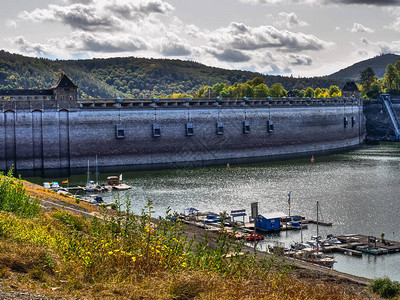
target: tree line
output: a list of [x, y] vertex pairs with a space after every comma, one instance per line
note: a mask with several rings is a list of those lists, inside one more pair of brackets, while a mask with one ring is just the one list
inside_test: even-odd
[[385, 73], [384, 77], [380, 79], [376, 77], [372, 68], [370, 66], [361, 72], [359, 88], [363, 97], [367, 99], [376, 98], [379, 94], [386, 93], [393, 95], [400, 95], [400, 59], [394, 65], [390, 64], [386, 65]]
[[212, 86], [204, 85], [193, 94], [192, 95], [175, 93], [166, 97], [173, 98], [185, 98], [189, 97], [200, 98], [214, 98], [218, 97], [227, 98], [241, 98], [246, 97], [251, 98], [280, 97], [286, 97], [290, 96], [295, 97], [324, 98], [328, 98], [341, 97], [341, 89], [336, 85], [332, 85], [328, 88], [315, 88], [309, 87], [302, 89], [294, 89], [288, 92], [281, 83], [275, 83], [269, 88], [262, 77], [256, 77], [244, 83], [239, 83], [237, 82], [232, 85], [228, 85], [224, 83], [217, 83]]

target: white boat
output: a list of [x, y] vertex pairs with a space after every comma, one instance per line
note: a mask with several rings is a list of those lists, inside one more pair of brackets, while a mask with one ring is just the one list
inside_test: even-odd
[[309, 248], [305, 248], [303, 249], [298, 251], [294, 254], [294, 258], [304, 261], [331, 268], [335, 262], [335, 260], [331, 257], [327, 256], [322, 252], [315, 249]]
[[326, 239], [322, 241], [323, 246], [329, 246], [342, 244], [340, 240], [331, 234], [329, 234]]
[[93, 180], [89, 180], [86, 185], [85, 190], [88, 192], [92, 192], [97, 190], [97, 186], [95, 182]]

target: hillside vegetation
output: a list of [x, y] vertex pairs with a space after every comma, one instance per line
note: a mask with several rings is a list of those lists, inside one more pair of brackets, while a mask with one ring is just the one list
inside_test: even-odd
[[386, 66], [389, 64], [395, 64], [396, 61], [400, 59], [400, 55], [390, 54], [384, 54], [379, 56], [359, 62], [353, 65], [332, 74], [327, 77], [334, 79], [339, 80], [339, 79], [347, 81], [359, 81], [361, 72], [368, 68], [372, 69], [377, 78], [383, 78], [385, 74], [386, 70]]
[[202, 87], [206, 85], [211, 86], [222, 83], [229, 86], [238, 83], [244, 83], [256, 77], [261, 77], [268, 87], [280, 82], [286, 90], [311, 88], [328, 88], [333, 85], [343, 86], [343, 81], [324, 77], [304, 78], [299, 78], [265, 75], [248, 71], [228, 70], [206, 66], [196, 62], [176, 60], [136, 58], [134, 57], [79, 60], [53, 60], [27, 57], [2, 51], [0, 51], [0, 89], [27, 89], [50, 88], [57, 80], [62, 72], [68, 75], [80, 89], [80, 97], [85, 98], [93, 97], [108, 98], [120, 97], [133, 98], [139, 98], [155, 96], [161, 97], [174, 94], [186, 94], [193, 95]]

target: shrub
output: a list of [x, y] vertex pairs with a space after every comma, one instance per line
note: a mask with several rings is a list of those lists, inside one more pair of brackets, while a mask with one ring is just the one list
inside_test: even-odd
[[31, 199], [30, 195], [26, 193], [24, 186], [21, 180], [13, 177], [13, 169], [10, 169], [8, 173], [4, 176], [0, 171], [0, 210], [11, 212], [24, 217], [34, 217], [39, 214], [40, 210], [39, 200], [35, 199]]
[[397, 296], [400, 295], [400, 283], [396, 281], [391, 281], [389, 278], [385, 277], [386, 278], [375, 279], [371, 285], [371, 290], [375, 293], [379, 295], [384, 298], [392, 298]]

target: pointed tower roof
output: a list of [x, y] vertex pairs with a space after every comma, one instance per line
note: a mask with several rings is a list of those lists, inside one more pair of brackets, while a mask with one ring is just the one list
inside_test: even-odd
[[77, 88], [77, 86], [64, 74], [62, 74], [62, 75], [59, 79], [56, 84], [52, 86], [52, 89], [59, 88], [57, 87], [62, 87]]
[[342, 91], [347, 91], [351, 92], [355, 91], [359, 91], [359, 90], [355, 82], [354, 81], [350, 81], [346, 83], [342, 89]]

